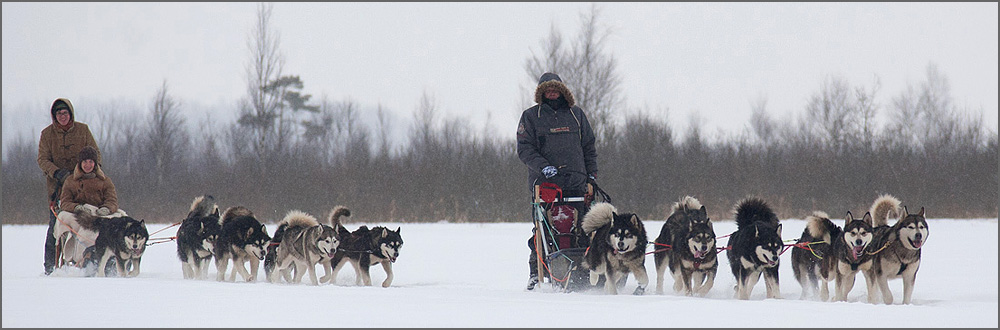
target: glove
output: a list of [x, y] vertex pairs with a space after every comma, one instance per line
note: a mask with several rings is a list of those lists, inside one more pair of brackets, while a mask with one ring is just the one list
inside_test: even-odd
[[547, 179], [552, 177], [556, 175], [557, 173], [557, 169], [553, 166], [550, 165], [545, 167], [541, 170], [542, 173]]
[[66, 176], [67, 177], [70, 173], [70, 171], [65, 169], [58, 169], [53, 173], [53, 177], [59, 182], [63, 182]]
[[107, 216], [111, 213], [109, 209], [106, 207], [100, 207], [96, 212], [97, 215], [100, 216]]

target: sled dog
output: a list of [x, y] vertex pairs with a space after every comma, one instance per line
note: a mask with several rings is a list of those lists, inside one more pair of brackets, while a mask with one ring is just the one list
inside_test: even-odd
[[207, 278], [208, 269], [213, 257], [214, 245], [221, 232], [219, 209], [211, 195], [204, 195], [195, 198], [188, 214], [179, 227], [177, 233], [177, 255], [181, 262], [184, 279], [202, 279]]
[[828, 257], [831, 245], [834, 237], [840, 237], [842, 229], [831, 221], [827, 213], [820, 211], [814, 211], [812, 215], [806, 217], [807, 225], [797, 243], [809, 243], [803, 248], [794, 248], [791, 253], [793, 273], [802, 288], [800, 299], [819, 293], [823, 301], [828, 300], [829, 294], [828, 286], [821, 273], [821, 266], [824, 259]]
[[737, 281], [736, 290], [736, 298], [743, 300], [748, 300], [753, 288], [763, 272], [767, 293], [767, 298], [780, 298], [778, 271], [780, 253], [783, 247], [783, 242], [781, 238], [781, 225], [776, 215], [762, 199], [752, 197], [741, 200], [737, 205], [735, 211], [737, 230], [731, 234], [727, 244], [727, 256], [733, 273]]
[[888, 286], [888, 279], [903, 278], [903, 304], [910, 304], [916, 275], [920, 265], [921, 255], [921, 250], [926, 242], [929, 232], [923, 206], [916, 215], [909, 213], [907, 207], [903, 206], [900, 219], [890, 227], [887, 223], [887, 216], [881, 216], [880, 208], [897, 209], [900, 202], [892, 196], [882, 195], [872, 207], [876, 215], [874, 219], [875, 233], [873, 241], [869, 248], [874, 255], [873, 264], [869, 272], [874, 280], [869, 283], [869, 303], [875, 303], [875, 298], [876, 287], [880, 291], [885, 304], [892, 304], [893, 296]]
[[386, 288], [390, 286], [394, 277], [392, 265], [397, 259], [403, 243], [399, 228], [394, 232], [382, 226], [377, 226], [370, 229], [363, 225], [353, 232], [348, 231], [344, 226], [338, 222], [333, 224], [338, 231], [341, 242], [340, 246], [330, 262], [333, 268], [330, 280], [331, 284], [336, 282], [336, 274], [347, 262], [351, 263], [355, 270], [356, 279], [355, 285], [371, 286], [370, 265], [381, 264], [387, 276], [381, 286]]
[[[823, 259], [820, 268], [820, 275], [825, 282], [824, 287], [828, 285], [831, 281], [835, 282], [835, 301], [846, 301], [849, 293], [853, 288], [857, 274], [869, 270], [872, 264], [872, 259], [870, 254], [865, 253], [865, 249], [870, 243], [873, 237], [872, 232], [872, 217], [870, 212], [866, 212], [862, 219], [856, 219], [848, 210], [845, 220], [845, 224], [839, 235], [833, 236], [828, 256]], [[821, 299], [825, 301], [829, 298], [828, 293], [824, 296], [821, 290]]]
[[101, 223], [108, 218], [128, 216], [124, 210], [120, 209], [116, 212], [106, 216], [96, 216], [97, 207], [89, 204], [83, 204], [85, 210], [72, 212], [60, 211], [57, 216], [57, 220], [53, 229], [53, 236], [56, 240], [56, 246], [58, 266], [65, 264], [82, 267], [87, 259], [86, 252], [92, 250], [98, 236]]
[[[224, 281], [229, 261], [233, 260], [233, 269], [229, 279], [230, 283], [234, 281], [238, 272], [248, 283], [256, 281], [259, 263], [264, 259], [271, 238], [268, 234], [265, 226], [254, 217], [253, 213], [243, 206], [229, 207], [222, 215], [221, 232], [213, 247], [218, 272], [217, 281]], [[250, 265], [249, 273], [244, 266], [248, 260]]]
[[[274, 271], [278, 272], [285, 281], [291, 283], [300, 283], [304, 274], [308, 272], [312, 285], [319, 285], [315, 267], [323, 257], [332, 258], [337, 248], [340, 243], [333, 228], [329, 226], [320, 224], [315, 217], [297, 210], [292, 210], [280, 221], [272, 244], [277, 240], [276, 254], [273, 258], [274, 265], [270, 266], [268, 260], [273, 260], [269, 252], [265, 259], [265, 270], [268, 281], [272, 282], [276, 280]], [[294, 278], [290, 275], [294, 269]]]
[[[338, 205], [332, 209], [327, 218], [329, 225], [333, 230], [334, 234], [338, 241], [342, 243], [342, 233], [340, 229], [342, 226], [342, 218], [352, 216], [350, 211], [346, 206]], [[337, 255], [334, 253], [333, 257], [325, 256], [321, 256], [320, 264], [324, 267], [324, 276], [319, 279], [320, 283], [334, 283], [334, 277], [332, 259]]]
[[104, 218], [100, 224], [99, 232], [94, 245], [94, 251], [91, 258], [95, 260], [99, 259], [97, 266], [97, 277], [106, 277], [106, 266], [113, 257], [119, 276], [134, 277], [140, 273], [140, 264], [149, 236], [144, 220], [136, 220], [128, 216]]
[[696, 199], [690, 196], [686, 196], [674, 204], [672, 213], [663, 224], [659, 236], [655, 239], [656, 247], [654, 257], [657, 273], [657, 285], [656, 292], [662, 295], [664, 274], [668, 265], [674, 280], [674, 291], [688, 295], [696, 294], [700, 296], [705, 296], [713, 286], [718, 267], [716, 244], [716, 236], [711, 222], [707, 215], [706, 208]]
[[648, 241], [644, 226], [639, 218], [635, 214], [627, 213], [619, 214], [614, 206], [608, 203], [601, 202], [593, 205], [590, 210], [584, 217], [582, 226], [585, 234], [589, 235], [591, 244], [584, 256], [584, 264], [590, 271], [590, 279], [591, 285], [596, 285], [602, 274], [605, 278], [605, 291], [610, 294], [617, 294], [619, 280], [624, 280], [631, 271], [634, 275], [639, 285], [632, 294], [642, 296], [648, 283], [648, 276], [644, 265], [645, 259], [645, 251]]

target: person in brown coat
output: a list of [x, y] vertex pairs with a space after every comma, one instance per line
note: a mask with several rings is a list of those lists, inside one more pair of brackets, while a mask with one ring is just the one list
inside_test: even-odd
[[62, 188], [60, 200], [60, 209], [66, 212], [87, 212], [97, 216], [107, 216], [118, 211], [118, 201], [115, 187], [111, 179], [101, 169], [97, 161], [98, 152], [94, 147], [86, 146], [80, 151], [78, 164], [75, 168], [73, 174], [65, 180]]
[[53, 123], [42, 130], [39, 142], [37, 162], [47, 179], [47, 189], [49, 201], [49, 225], [45, 245], [44, 264], [45, 274], [51, 274], [55, 264], [55, 240], [52, 234], [56, 219], [55, 213], [57, 209], [60, 195], [60, 188], [66, 178], [70, 176], [78, 162], [78, 156], [83, 147], [90, 146], [97, 150], [96, 163], [101, 164], [101, 156], [95, 140], [87, 124], [75, 121], [75, 113], [72, 103], [66, 98], [57, 98], [49, 109]]

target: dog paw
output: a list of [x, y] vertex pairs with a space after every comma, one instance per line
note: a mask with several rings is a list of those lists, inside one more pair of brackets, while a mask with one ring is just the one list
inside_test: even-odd
[[633, 295], [643, 295], [645, 292], [645, 288], [641, 286], [638, 286], [633, 293]]

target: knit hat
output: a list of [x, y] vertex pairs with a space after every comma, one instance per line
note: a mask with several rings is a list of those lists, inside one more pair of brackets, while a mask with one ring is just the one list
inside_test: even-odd
[[77, 160], [81, 163], [85, 160], [89, 159], [94, 161], [95, 163], [99, 161], [97, 160], [98, 152], [94, 147], [90, 146], [86, 146], [81, 149]]

